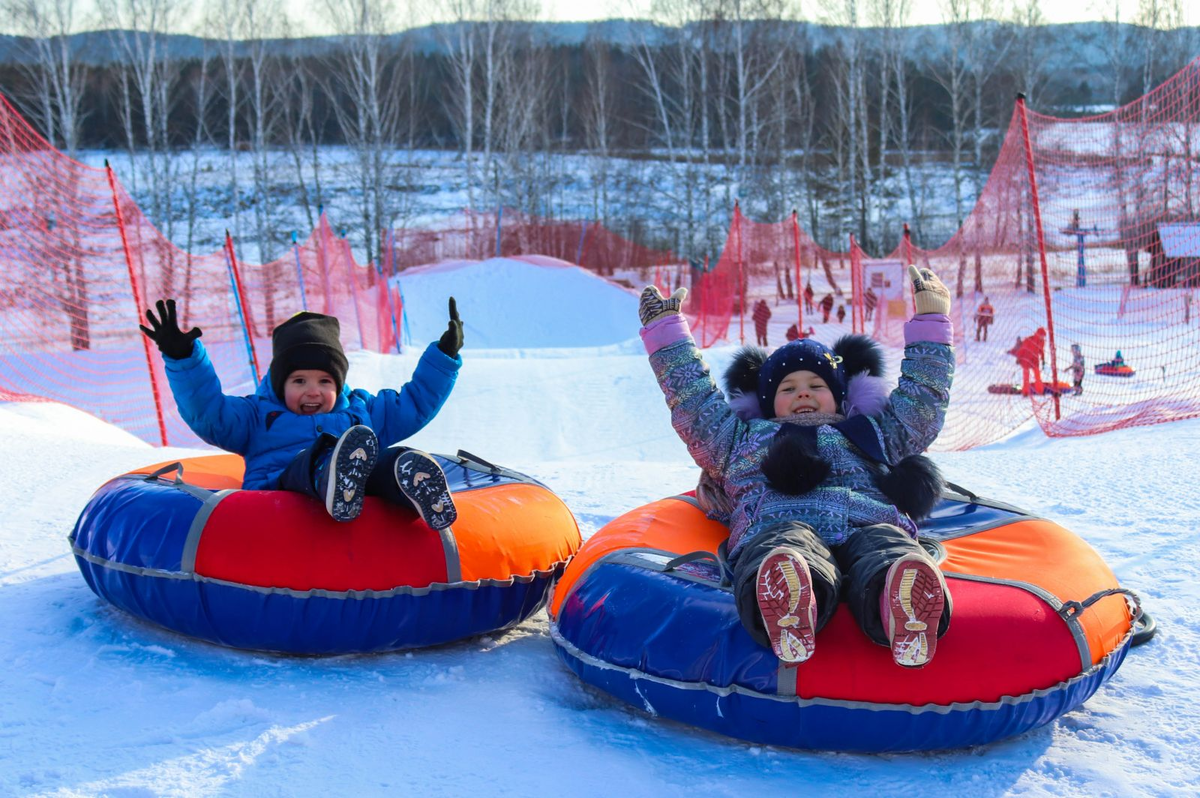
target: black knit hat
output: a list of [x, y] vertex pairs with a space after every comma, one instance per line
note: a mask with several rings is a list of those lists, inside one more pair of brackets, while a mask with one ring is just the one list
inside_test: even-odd
[[841, 364], [843, 359], [828, 347], [809, 337], [790, 342], [778, 348], [766, 359], [758, 373], [757, 384], [757, 397], [764, 418], [772, 418], [776, 390], [785, 377], [792, 372], [803, 370], [814, 373], [824, 380], [832, 392], [836, 407], [840, 408], [846, 391], [846, 376]]
[[271, 385], [279, 399], [283, 398], [286, 379], [294, 371], [304, 369], [324, 370], [334, 378], [338, 393], [342, 390], [349, 364], [340, 341], [340, 324], [336, 317], [310, 312], [300, 312], [273, 329], [273, 358], [269, 369]]

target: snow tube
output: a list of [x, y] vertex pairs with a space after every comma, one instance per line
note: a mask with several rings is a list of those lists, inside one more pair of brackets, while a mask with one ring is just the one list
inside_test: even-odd
[[744, 632], [713, 552], [728, 535], [727, 527], [707, 519], [688, 495], [657, 501], [617, 518], [588, 539], [555, 588], [550, 609], [552, 638], [563, 661], [584, 681], [646, 711], [748, 741], [799, 748], [867, 752], [934, 750], [989, 743], [1043, 725], [1083, 703], [1118, 669], [1130, 646], [1139, 609], [1134, 595], [1122, 589], [1094, 549], [1065, 528], [1005, 504], [949, 491], [921, 529], [923, 545], [938, 559], [954, 597], [954, 618], [933, 662], [921, 670], [896, 667], [887, 648], [869, 642], [843, 604], [818, 637], [815, 655], [800, 666], [785, 666]]
[[434, 455], [444, 469], [460, 515], [455, 525], [439, 534], [414, 513], [369, 496], [358, 520], [344, 525], [332, 520], [318, 501], [290, 492], [240, 490], [244, 462], [235, 455], [208, 456], [152, 466], [114, 478], [98, 489], [81, 514], [68, 540], [87, 584], [102, 598], [137, 616], [181, 633], [232, 647], [300, 654], [364, 652], [434, 645], [515, 625], [544, 606], [551, 582], [580, 544], [579, 529], [571, 512], [555, 494], [535, 480], [459, 452], [459, 456]]
[[1125, 364], [1116, 364], [1112, 362], [1094, 365], [1094, 371], [1096, 375], [1125, 377], [1132, 377], [1135, 373], [1133, 368]]

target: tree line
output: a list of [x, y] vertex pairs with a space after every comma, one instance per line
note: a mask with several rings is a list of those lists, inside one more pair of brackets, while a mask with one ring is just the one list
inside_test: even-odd
[[802, 226], [824, 247], [841, 250], [852, 233], [869, 253], [891, 250], [905, 221], [919, 246], [936, 247], [959, 228], [987, 177], [1019, 91], [1035, 109], [1118, 104], [1141, 95], [1197, 52], [1197, 29], [1185, 27], [1182, 0], [1141, 0], [1136, 17], [1125, 21], [1115, 0], [1107, 21], [1093, 26], [1104, 67], [1076, 84], [1052, 70], [1058, 28], [1044, 25], [1040, 0], [945, 0], [943, 24], [934, 28], [910, 28], [911, 0], [838, 0], [819, 24], [799, 19], [792, 0], [654, 0], [651, 20], [591, 22], [582, 37], [559, 36], [564, 27], [535, 22], [529, 0], [440, 0], [441, 24], [401, 30], [402, 11], [386, 0], [320, 0], [314, 10], [337, 31], [331, 38], [293, 38], [282, 0], [206, 0], [194, 39], [173, 34], [194, 7], [179, 0], [99, 0], [105, 31], [86, 36], [96, 53], [82, 46], [73, 0], [0, 0], [21, 34], [0, 66], [0, 87], [54, 145], [73, 155], [83, 148], [124, 148], [136, 168], [124, 178], [152, 222], [181, 247], [192, 250], [204, 199], [199, 191], [201, 154], [218, 148], [230, 159], [223, 200], [234, 209], [237, 236], [255, 239], [264, 262], [282, 254], [289, 203], [314, 223], [334, 177], [326, 145], [342, 145], [351, 155], [337, 177], [355, 188], [351, 237], [369, 261], [378, 258], [379, 230], [406, 226], [417, 212], [416, 194], [430, 173], [429, 151], [451, 152], [468, 209], [509, 208], [547, 218], [585, 217], [691, 259], [718, 252], [734, 200], [751, 216], [775, 221], [797, 209]]

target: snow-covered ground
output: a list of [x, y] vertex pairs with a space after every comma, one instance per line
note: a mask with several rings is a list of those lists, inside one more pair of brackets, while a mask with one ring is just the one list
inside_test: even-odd
[[[1124, 586], [1138, 591], [1161, 629], [1153, 642], [1132, 651], [1118, 674], [1080, 709], [1023, 736], [977, 749], [921, 755], [867, 756], [806, 752], [751, 745], [650, 716], [587, 688], [558, 662], [543, 612], [510, 632], [407, 653], [321, 658], [282, 657], [215, 647], [143, 623], [99, 600], [83, 583], [65, 539], [92, 492], [109, 477], [140, 465], [204, 451], [154, 448], [79, 411], [51, 403], [0, 403], [0, 482], [9, 498], [0, 505], [0, 795], [92, 796], [225, 795], [789, 795], [798, 793], [896, 795], [1194, 795], [1200, 792], [1200, 714], [1196, 652], [1200, 647], [1200, 505], [1193, 454], [1200, 445], [1200, 420], [1125, 430], [1094, 437], [1050, 440], [1033, 427], [990, 446], [934, 456], [951, 481], [1058, 521], [1081, 535], [1104, 556]], [[470, 292], [486, 288], [434, 270], [405, 277], [405, 291], [440, 312], [447, 293], [456, 292], [467, 328], [464, 368], [453, 395], [439, 416], [410, 442], [439, 453], [463, 449], [538, 477], [563, 497], [588, 537], [615, 516], [648, 501], [692, 488], [699, 473], [675, 433], [636, 336], [636, 297], [593, 279], [545, 287], [570, 313], [550, 312], [539, 299], [481, 302]], [[350, 384], [370, 389], [399, 385], [411, 375], [419, 347], [398, 356], [351, 352]], [[436, 337], [444, 321], [414, 319], [414, 336]], [[723, 369], [733, 350], [722, 346], [707, 353], [715, 372]], [[550, 348], [533, 339], [544, 334], [573, 345]], [[570, 281], [571, 275], [542, 269], [547, 280]], [[527, 338], [488, 338], [508, 329]]]

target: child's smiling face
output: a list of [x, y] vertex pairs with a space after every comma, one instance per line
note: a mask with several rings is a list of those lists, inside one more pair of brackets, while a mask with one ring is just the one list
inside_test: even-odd
[[806, 413], [834, 414], [837, 410], [832, 391], [825, 380], [813, 372], [805, 370], [797, 370], [786, 375], [777, 388], [774, 400], [774, 417], [781, 418]]
[[311, 415], [331, 412], [337, 397], [337, 387], [334, 378], [326, 371], [314, 369], [300, 369], [291, 372], [285, 381], [283, 401], [287, 409], [296, 414]]

